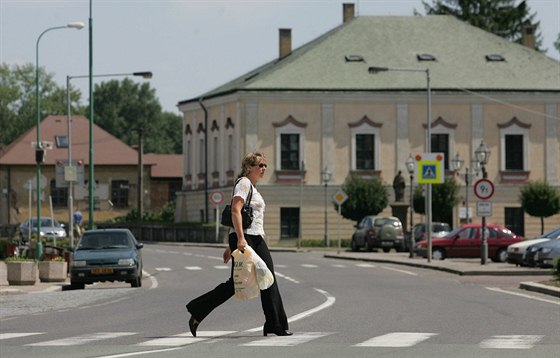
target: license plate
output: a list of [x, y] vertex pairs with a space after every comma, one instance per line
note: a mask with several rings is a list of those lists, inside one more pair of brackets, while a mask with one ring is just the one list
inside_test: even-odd
[[393, 246], [393, 242], [392, 242], [386, 241], [388, 242], [382, 242], [382, 246], [385, 247], [389, 246]]
[[113, 273], [113, 269], [111, 268], [95, 268], [91, 270], [92, 275], [93, 274], [111, 274]]

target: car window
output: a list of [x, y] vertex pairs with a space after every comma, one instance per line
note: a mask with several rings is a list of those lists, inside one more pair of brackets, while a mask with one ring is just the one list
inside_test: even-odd
[[501, 231], [502, 235], [499, 234], [496, 230], [497, 229], [491, 228], [486, 228], [486, 237], [492, 239], [503, 236], [503, 231], [502, 232]]
[[391, 219], [387, 219], [386, 224], [390, 224], [398, 228], [401, 225], [399, 221]]
[[130, 239], [125, 233], [103, 233], [101, 234], [96, 234], [86, 235], [81, 239], [79, 244], [77, 248], [79, 250], [102, 249], [121, 248], [129, 248], [133, 245]]
[[458, 233], [458, 237], [462, 239], [469, 239], [474, 237], [474, 235], [475, 229], [468, 227]]
[[379, 227], [383, 226], [386, 220], [385, 218], [377, 218], [379, 219], [375, 219], [374, 226], [379, 226]]
[[449, 225], [445, 224], [434, 224], [433, 227], [433, 231], [435, 232], [450, 231], [450, 229]]

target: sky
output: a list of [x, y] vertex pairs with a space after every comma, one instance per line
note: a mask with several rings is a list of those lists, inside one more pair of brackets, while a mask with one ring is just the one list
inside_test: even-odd
[[[165, 111], [179, 114], [177, 103], [200, 95], [278, 57], [278, 28], [292, 28], [292, 49], [298, 48], [342, 23], [342, 3], [354, 2], [359, 16], [385, 15], [412, 16], [415, 9], [422, 14], [426, 13], [420, 0], [106, 0], [92, 0], [91, 14], [93, 34], [93, 75], [124, 74], [140, 71], [153, 71], [153, 78], [149, 81]], [[36, 41], [44, 30], [78, 21], [86, 24], [82, 30], [70, 29], [55, 30], [45, 33], [39, 42], [39, 66], [52, 73], [58, 85], [65, 88], [67, 76], [89, 75], [89, 53], [88, 24], [90, 17], [90, 0], [0, 0], [0, 62], [12, 65], [36, 64]], [[544, 48], [548, 49], [547, 56], [560, 60], [560, 55], [553, 45], [560, 31], [560, 0], [527, 0], [530, 10], [540, 22]], [[82, 104], [86, 104], [89, 96], [88, 79], [74, 78], [71, 83], [82, 92]], [[112, 78], [96, 78], [96, 83]], [[147, 80], [132, 78], [139, 83]]]

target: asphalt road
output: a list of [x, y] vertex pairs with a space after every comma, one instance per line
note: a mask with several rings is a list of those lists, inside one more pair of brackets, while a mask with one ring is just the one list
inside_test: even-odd
[[199, 357], [208, 358], [238, 356], [303, 357], [555, 357], [560, 355], [560, 299], [516, 289], [523, 277], [464, 277], [413, 267], [328, 259], [321, 253], [274, 252], [275, 270], [293, 335], [289, 337], [262, 336], [263, 316], [259, 300], [239, 301], [232, 299], [217, 309], [201, 324], [197, 339], [188, 333], [185, 303], [227, 279], [230, 267], [221, 261], [222, 249], [157, 245], [146, 245], [144, 251], [144, 269], [151, 276], [146, 276], [141, 289], [134, 289], [125, 284], [98, 284], [82, 290], [0, 297], [0, 303], [9, 313], [0, 317], [0, 357], [7, 357]]

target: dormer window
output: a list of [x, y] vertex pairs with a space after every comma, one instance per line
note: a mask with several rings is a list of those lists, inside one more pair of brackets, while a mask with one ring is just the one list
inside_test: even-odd
[[69, 145], [68, 138], [67, 136], [55, 136], [55, 140], [57, 148], [68, 148]]
[[420, 61], [435, 61], [437, 60], [435, 56], [434, 56], [430, 54], [424, 53], [422, 54], [417, 54], [417, 60]]
[[345, 57], [345, 61], [348, 62], [365, 62], [363, 56], [359, 55], [346, 55]]
[[487, 62], [504, 62], [505, 60], [505, 59], [502, 55], [498, 54], [489, 54], [485, 56]]

